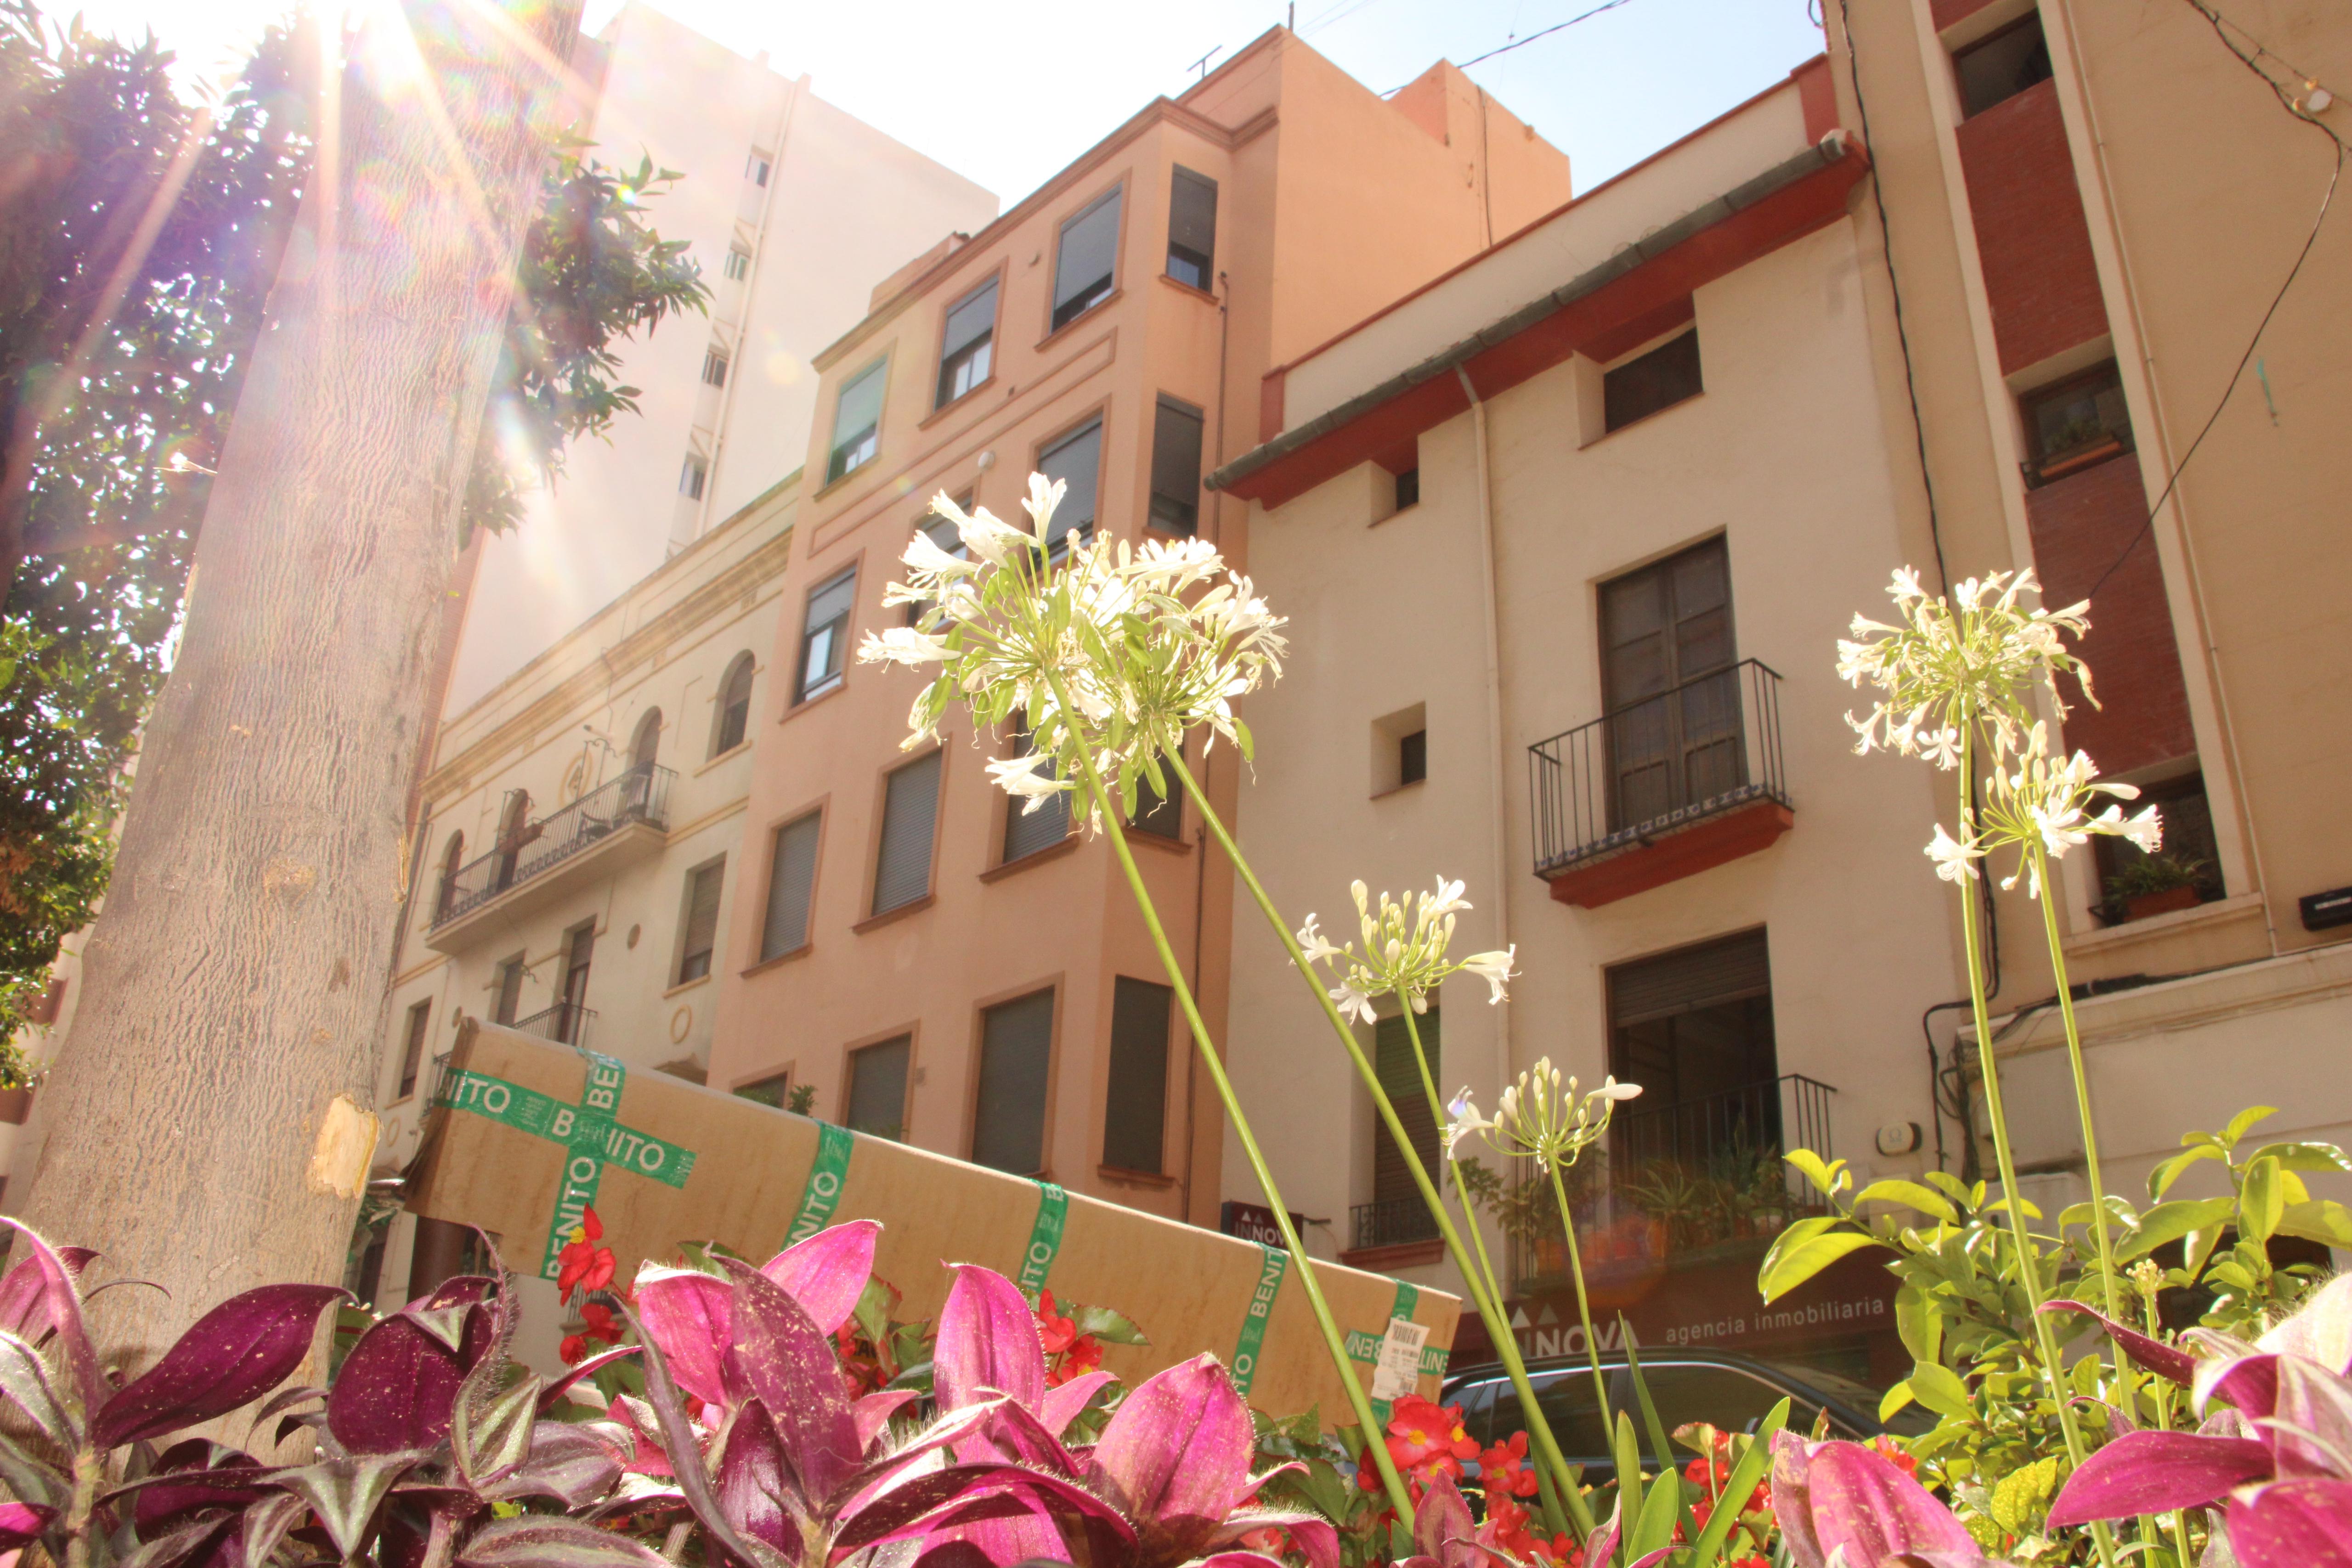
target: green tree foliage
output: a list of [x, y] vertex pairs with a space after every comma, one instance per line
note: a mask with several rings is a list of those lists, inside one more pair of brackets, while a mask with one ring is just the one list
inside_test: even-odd
[[[272, 30], [240, 78], [209, 104], [184, 100], [168, 77], [173, 57], [151, 38], [135, 45], [45, 22], [29, 0], [0, 0], [0, 580], [7, 583], [0, 685], [0, 1040], [15, 1033], [67, 934], [87, 922], [104, 889], [139, 724], [163, 677], [214, 466], [311, 170], [316, 40], [304, 24]], [[646, 222], [646, 203], [678, 177], [649, 164], [612, 172], [571, 141], [551, 149], [541, 212], [529, 229], [498, 382], [464, 512], [467, 527], [511, 527], [530, 486], [559, 478], [564, 444], [635, 410], [636, 389], [618, 382], [614, 342], [672, 314], [706, 308], [709, 294], [682, 242], [664, 242]], [[0, 1084], [23, 1065], [0, 1059]]]

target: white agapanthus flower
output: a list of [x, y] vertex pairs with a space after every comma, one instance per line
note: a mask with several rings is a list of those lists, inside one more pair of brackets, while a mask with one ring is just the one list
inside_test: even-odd
[[2137, 800], [2139, 790], [2128, 783], [2100, 780], [2094, 761], [2079, 749], [2070, 757], [2052, 756], [2046, 724], [2038, 722], [2027, 728], [2011, 765], [1995, 770], [1983, 814], [1984, 831], [1972, 840], [1978, 855], [2004, 847], [2018, 851], [2019, 867], [2000, 883], [2005, 890], [2025, 879], [2031, 897], [2041, 896], [2042, 859], [2059, 859], [2095, 837], [2122, 837], [2148, 855], [2157, 852], [2162, 842], [2161, 819], [2154, 804], [2128, 816], [2120, 802]]
[[1452, 975], [1466, 972], [1488, 982], [1491, 1005], [1507, 999], [1507, 981], [1514, 975], [1515, 946], [1449, 960], [1448, 950], [1459, 914], [1473, 907], [1461, 897], [1465, 883], [1439, 877], [1434, 892], [1406, 894], [1401, 902], [1383, 892], [1375, 910], [1364, 882], [1351, 883], [1351, 894], [1360, 916], [1360, 943], [1333, 944], [1320, 933], [1317, 916], [1310, 914], [1296, 935], [1307, 965], [1329, 968], [1335, 979], [1327, 991], [1344, 1017], [1352, 1021], [1373, 1022], [1375, 998], [1391, 995], [1417, 1014], [1426, 1013], [1429, 994]]
[[1449, 1122], [1443, 1134], [1449, 1160], [1457, 1158], [1454, 1146], [1470, 1135], [1478, 1135], [1498, 1153], [1510, 1157], [1538, 1158], [1563, 1169], [1573, 1165], [1583, 1151], [1604, 1136], [1617, 1105], [1643, 1093], [1639, 1084], [1620, 1083], [1610, 1075], [1600, 1087], [1581, 1094], [1577, 1078], [1562, 1075], [1546, 1056], [1503, 1091], [1493, 1120], [1480, 1117], [1466, 1088], [1448, 1106]]

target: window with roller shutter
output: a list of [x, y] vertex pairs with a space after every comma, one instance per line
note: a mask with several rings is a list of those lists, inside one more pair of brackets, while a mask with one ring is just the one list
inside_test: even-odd
[[1196, 532], [1201, 486], [1203, 421], [1202, 411], [1162, 394], [1156, 403], [1149, 520], [1153, 528], [1187, 535]]
[[1043, 1170], [1046, 1095], [1050, 1082], [1051, 1051], [1055, 992], [1049, 988], [984, 1009], [971, 1157], [975, 1164], [1025, 1176]]
[[[1440, 1149], [1439, 1134], [1403, 1017], [1380, 1018], [1374, 1028], [1374, 1065], [1381, 1086], [1393, 1106], [1424, 1169], [1437, 1170]], [[1398, 1206], [1398, 1209], [1381, 1220], [1381, 1239], [1391, 1243], [1436, 1236], [1434, 1222], [1428, 1217], [1408, 1164], [1384, 1123], [1375, 1124], [1374, 1204]], [[1441, 1047], [1441, 1009], [1433, 1005], [1414, 1019], [1433, 1082], [1442, 1082]]]
[[1172, 171], [1167, 276], [1194, 288], [1209, 291], [1213, 287], [1218, 186], [1213, 180], [1178, 165]]
[[881, 836], [870, 913], [877, 916], [923, 898], [929, 893], [941, 754], [938, 749], [890, 773], [886, 783]]
[[1066, 486], [1063, 497], [1054, 512], [1047, 537], [1049, 559], [1057, 562], [1066, 553], [1072, 536], [1082, 543], [1091, 536], [1096, 522], [1102, 443], [1102, 422], [1098, 416], [1053, 441], [1040, 452], [1036, 468], [1050, 481], [1059, 481]]
[[768, 894], [760, 958], [762, 962], [802, 948], [809, 942], [809, 919], [822, 815], [814, 811], [776, 830], [772, 841]]
[[906, 1129], [908, 1085], [911, 1053], [911, 1036], [902, 1035], [848, 1052], [848, 1098], [843, 1124], [856, 1131], [902, 1142]]
[[1104, 194], [1062, 225], [1057, 241], [1055, 289], [1050, 328], [1055, 330], [1071, 322], [1114, 292], [1123, 186]]
[[674, 983], [682, 984], [707, 977], [712, 969], [725, 863], [722, 858], [695, 870], [688, 875], [678, 966]]
[[1611, 968], [1607, 973], [1611, 1029], [1610, 1071], [1622, 1082], [1640, 1083], [1644, 1093], [1620, 1116], [1612, 1139], [1612, 1157], [1627, 1167], [1658, 1158], [1695, 1159], [1725, 1147], [1778, 1148], [1781, 1133], [1781, 1097], [1771, 1086], [1779, 1075], [1766, 932], [1758, 930]]
[[1102, 1164], [1120, 1169], [1153, 1174], [1163, 1172], [1168, 1061], [1173, 992], [1170, 987], [1120, 975], [1115, 978]]
[[[1002, 862], [1007, 864], [1062, 842], [1069, 832], [1069, 794], [1066, 791], [1044, 798], [1034, 811], [1026, 809], [1030, 801], [1008, 794]], [[1021, 756], [1030, 754], [1030, 735], [1024, 722], [1018, 725], [1013, 733], [1011, 755]]]

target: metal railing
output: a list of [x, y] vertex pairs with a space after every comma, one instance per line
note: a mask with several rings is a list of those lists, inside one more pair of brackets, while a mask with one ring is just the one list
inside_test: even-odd
[[1420, 1197], [1351, 1206], [1353, 1248], [1358, 1249], [1436, 1239], [1440, 1232], [1425, 1203]]
[[[1630, 1263], [1661, 1264], [1673, 1256], [1724, 1243], [1764, 1244], [1796, 1218], [1824, 1209], [1819, 1194], [1780, 1157], [1786, 1150], [1802, 1147], [1832, 1159], [1831, 1097], [1835, 1088], [1798, 1073], [1715, 1094], [1655, 1105], [1615, 1117], [1609, 1138], [1599, 1169], [1586, 1176], [1581, 1196], [1571, 1196], [1582, 1262], [1589, 1271]], [[1538, 1195], [1534, 1224], [1508, 1235], [1509, 1272], [1516, 1293], [1549, 1289], [1569, 1278], [1567, 1248], [1549, 1195]]]
[[1528, 747], [1536, 873], [1547, 876], [1704, 818], [1767, 798], [1789, 805], [1782, 764], [1776, 671], [1751, 658], [1685, 683]]
[[636, 766], [545, 818], [529, 823], [513, 838], [462, 866], [444, 879], [433, 924], [437, 927], [467, 914], [506, 892], [549, 871], [624, 827], [638, 822], [667, 828], [667, 794], [676, 774], [670, 769], [646, 763]]
[[559, 1002], [510, 1026], [520, 1031], [534, 1035], [560, 1044], [585, 1049], [590, 1026], [597, 1016], [594, 1010], [573, 1002]]

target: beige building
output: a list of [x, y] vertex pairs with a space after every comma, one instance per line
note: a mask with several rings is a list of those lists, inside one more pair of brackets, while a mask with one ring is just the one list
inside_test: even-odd
[[822, 99], [808, 77], [785, 78], [761, 57], [740, 57], [638, 0], [629, 0], [596, 39], [583, 39], [576, 65], [597, 94], [584, 133], [604, 164], [633, 172], [641, 157], [683, 175], [652, 204], [653, 221], [664, 238], [686, 241], [713, 294], [709, 316], [675, 319], [622, 347], [620, 377], [640, 389], [640, 413], [618, 420], [607, 440], [575, 444], [558, 489], [535, 497], [524, 525], [485, 544], [449, 687], [448, 712], [467, 707], [719, 520], [731, 517], [800, 460], [817, 397], [814, 355], [867, 312], [874, 285], [951, 232], [978, 230], [998, 212], [994, 195]]
[[[377, 1174], [395, 1176], [413, 1155], [441, 1057], [467, 1016], [509, 1025], [618, 1060], [629, 1072], [665, 1071], [701, 1082], [711, 1053], [717, 963], [734, 937], [730, 913], [752, 768], [751, 717], [773, 685], [769, 664], [800, 486], [794, 475], [723, 521], [441, 727], [425, 790], [427, 810], [396, 948], [380, 1087]], [[400, 1301], [415, 1270], [437, 1279], [451, 1260], [414, 1255], [417, 1221], [397, 1217], [362, 1279], [387, 1302]], [[561, 1316], [551, 1285], [528, 1278], [524, 1289], [545, 1294], [524, 1317], [539, 1361], [551, 1364]], [[522, 1238], [509, 1262], [527, 1277], [539, 1268], [538, 1238]], [[463, 1239], [439, 1226], [444, 1246]]]

